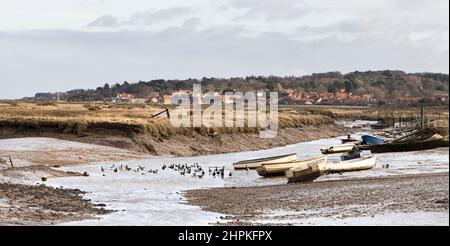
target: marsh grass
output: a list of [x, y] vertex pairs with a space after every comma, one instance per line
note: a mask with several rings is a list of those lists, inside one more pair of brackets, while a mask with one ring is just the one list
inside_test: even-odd
[[[257, 133], [265, 128], [259, 126], [253, 127], [248, 127], [248, 115], [237, 114], [233, 119], [233, 127], [225, 127], [224, 120], [221, 127], [173, 127], [168, 119], [163, 115], [158, 118], [151, 118], [151, 116], [166, 109], [158, 106], [115, 104], [91, 103], [44, 103], [30, 103], [18, 102], [14, 104], [7, 102], [0, 102], [0, 126], [8, 126], [12, 127], [34, 129], [38, 130], [43, 129], [55, 129], [60, 132], [67, 133], [71, 133], [81, 136], [86, 135], [90, 129], [112, 129], [126, 132], [128, 131], [148, 134], [155, 137], [162, 138], [169, 137], [175, 135], [188, 135], [194, 132], [206, 136], [215, 136], [222, 134], [251, 133]], [[308, 125], [315, 125], [330, 124], [334, 122], [331, 117], [302, 110], [280, 110], [279, 115], [279, 128], [296, 128]], [[236, 127], [236, 120], [240, 117], [244, 117], [244, 127]]]

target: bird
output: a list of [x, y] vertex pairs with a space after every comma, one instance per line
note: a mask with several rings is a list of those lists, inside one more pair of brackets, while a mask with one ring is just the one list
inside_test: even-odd
[[158, 169], [156, 169], [152, 171], [155, 175], [158, 171]]
[[105, 172], [105, 168], [104, 170], [103, 166], [101, 166], [101, 172]]
[[114, 172], [117, 172], [119, 170], [116, 168], [115, 167]]
[[229, 172], [229, 176], [231, 177], [232, 176], [232, 172]]
[[166, 165], [165, 164], [162, 166], [162, 170], [165, 170], [166, 169]]

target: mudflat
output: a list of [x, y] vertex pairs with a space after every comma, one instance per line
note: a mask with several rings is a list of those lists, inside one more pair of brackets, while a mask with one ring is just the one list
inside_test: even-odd
[[[383, 177], [362, 179], [331, 181], [255, 187], [235, 187], [189, 190], [184, 193], [188, 204], [200, 206], [203, 210], [225, 214], [226, 224], [237, 225], [253, 225], [258, 224], [257, 220], [263, 220], [269, 218], [273, 221], [279, 220], [292, 221], [315, 217], [320, 218], [343, 218], [375, 216], [390, 213], [435, 212], [449, 212], [449, 174], [447, 173], [404, 175]], [[278, 216], [275, 211], [285, 211]], [[289, 210], [293, 213], [285, 213]]]
[[43, 185], [36, 186], [32, 185], [5, 183], [0, 183], [0, 225], [46, 225], [53, 224], [57, 222], [61, 222], [79, 220], [93, 218], [97, 215], [106, 214], [113, 211], [103, 208], [104, 204], [94, 204], [90, 201], [81, 197], [85, 192], [75, 189], [68, 189], [54, 188]]

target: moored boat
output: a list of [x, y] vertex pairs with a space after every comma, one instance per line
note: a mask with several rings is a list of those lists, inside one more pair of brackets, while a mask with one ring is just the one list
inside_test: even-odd
[[363, 144], [381, 144], [385, 142], [385, 139], [372, 136], [368, 135], [363, 135], [361, 138]]
[[288, 180], [288, 183], [307, 182], [311, 182], [318, 178], [319, 177], [325, 174], [326, 167], [326, 163], [317, 163], [313, 164], [310, 164], [300, 165], [287, 170], [285, 174]]
[[285, 175], [286, 170], [288, 170], [292, 168], [300, 165], [315, 164], [326, 163], [327, 161], [327, 156], [318, 156], [320, 157], [316, 157], [309, 159], [303, 160], [284, 163], [272, 163], [264, 164], [257, 168], [257, 173], [261, 176], [267, 177], [272, 176], [281, 176]]
[[376, 158], [374, 155], [367, 155], [360, 158], [347, 160], [342, 160], [338, 162], [329, 164], [327, 164], [325, 171], [325, 173], [339, 173], [357, 171], [367, 170], [371, 169], [375, 166]]
[[[343, 156], [342, 160], [338, 162], [334, 163], [321, 163], [302, 165], [297, 166], [290, 169], [286, 171], [286, 176], [288, 180], [288, 183], [307, 182], [311, 182], [321, 176], [325, 174], [334, 173], [339, 173], [357, 171], [367, 170], [371, 169], [375, 166], [375, 162], [376, 158], [372, 155], [368, 155], [360, 157], [360, 153], [356, 155], [349, 155]], [[360, 158], [353, 158], [358, 156]], [[351, 158], [353, 159], [345, 159], [347, 158]]]
[[237, 170], [242, 169], [255, 169], [263, 164], [272, 163], [283, 163], [295, 161], [297, 160], [297, 155], [295, 154], [287, 154], [289, 155], [284, 155], [268, 157], [248, 160], [240, 161], [233, 163], [233, 167]]
[[339, 145], [328, 147], [330, 148], [325, 148], [321, 149], [322, 154], [330, 154], [341, 153], [348, 152], [352, 151], [355, 147], [355, 145], [353, 144], [342, 144], [344, 145]]

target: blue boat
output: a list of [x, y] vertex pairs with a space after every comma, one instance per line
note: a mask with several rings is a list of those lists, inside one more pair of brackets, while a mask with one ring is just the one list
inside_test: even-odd
[[368, 135], [364, 135], [360, 138], [362, 139], [362, 143], [365, 144], [381, 144], [385, 142], [385, 140], [381, 138], [379, 138], [372, 136]]

